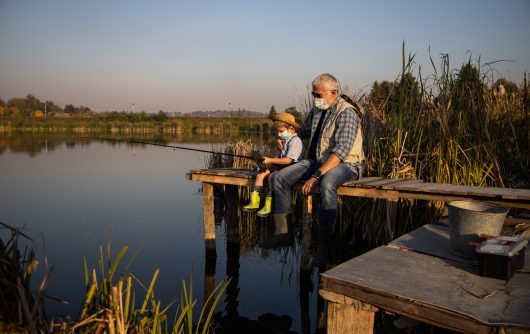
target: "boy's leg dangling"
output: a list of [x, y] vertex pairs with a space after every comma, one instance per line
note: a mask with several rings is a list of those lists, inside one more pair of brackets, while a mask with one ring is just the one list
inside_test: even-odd
[[258, 216], [261, 217], [265, 217], [269, 216], [271, 212], [271, 208], [272, 198], [269, 194], [268, 196], [266, 196], [264, 205], [257, 213]]
[[260, 201], [260, 192], [258, 191], [252, 191], [250, 195], [250, 202], [242, 208], [242, 210], [247, 211], [252, 211], [257, 210], [259, 209]]

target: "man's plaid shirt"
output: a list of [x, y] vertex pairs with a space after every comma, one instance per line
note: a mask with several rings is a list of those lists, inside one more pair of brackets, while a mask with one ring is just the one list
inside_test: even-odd
[[[336, 145], [332, 149], [332, 153], [335, 153], [343, 162], [351, 150], [353, 146], [361, 120], [359, 115], [353, 107], [343, 110], [336, 120], [334, 138]], [[300, 138], [310, 138], [312, 133], [315, 131], [323, 111], [317, 108], [312, 108], [300, 129]], [[336, 111], [338, 99], [328, 110], [322, 127], [318, 135], [317, 150], [320, 145], [321, 134], [326, 125], [329, 120], [330, 114]]]

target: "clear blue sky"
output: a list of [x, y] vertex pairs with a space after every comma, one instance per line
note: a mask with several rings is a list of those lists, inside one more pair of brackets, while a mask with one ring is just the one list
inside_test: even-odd
[[43, 100], [52, 100], [63, 106], [69, 103], [88, 106], [97, 111], [114, 110], [131, 110], [134, 102], [136, 111], [182, 111], [228, 109], [244, 108], [267, 113], [273, 104], [279, 112], [292, 105], [297, 106], [308, 85], [317, 74], [327, 72], [335, 74], [344, 88], [368, 91], [374, 80], [393, 80], [401, 69], [401, 47], [404, 40], [408, 51], [416, 54], [416, 68], [421, 65], [423, 75], [430, 73], [429, 49], [438, 67], [441, 52], [449, 54], [452, 68], [458, 68], [471, 56], [474, 61], [480, 56], [481, 64], [502, 59], [513, 61], [495, 64], [496, 75], [521, 83], [524, 71], [530, 71], [530, 0], [461, 0], [439, 1], [432, 0], [318, 1], [249, 1], [142, 1], [0, 0], [0, 97], [5, 100], [32, 94]]

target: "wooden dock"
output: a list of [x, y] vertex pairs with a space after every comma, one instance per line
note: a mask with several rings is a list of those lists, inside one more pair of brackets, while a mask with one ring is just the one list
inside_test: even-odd
[[[395, 179], [387, 179], [379, 177], [367, 177], [354, 181], [347, 182], [338, 189], [338, 196], [345, 196], [364, 197], [394, 201], [403, 198], [437, 201], [472, 200], [485, 201], [506, 207], [530, 209], [530, 189], [515, 189], [492, 187], [479, 187], [444, 184], [430, 183], [419, 180]], [[186, 174], [187, 180], [202, 181], [204, 218], [205, 244], [208, 256], [215, 256], [215, 238], [213, 188], [214, 184], [245, 186], [253, 186], [256, 172], [252, 170], [242, 169], [202, 169], [200, 170], [192, 170]]]
[[329, 270], [322, 274], [321, 296], [328, 301], [328, 314], [327, 333], [372, 333], [374, 314], [379, 308], [437, 326], [460, 332], [477, 334], [482, 333], [530, 333], [530, 252], [530, 248], [526, 249], [526, 264], [521, 273], [516, 273], [509, 281], [479, 276], [478, 263], [456, 256], [449, 252], [450, 245], [448, 226], [431, 224], [424, 226], [395, 240], [388, 245], [379, 247]]
[[[328, 302], [327, 333], [373, 333], [374, 314], [377, 310], [383, 309], [430, 324], [464, 333], [530, 333], [530, 253], [527, 247], [525, 273], [516, 273], [509, 282], [478, 276], [478, 264], [460, 258], [450, 253], [447, 226], [437, 225], [426, 225], [397, 239], [386, 246], [382, 246], [342, 264], [322, 274], [322, 286], [318, 293]], [[367, 177], [359, 180], [348, 182], [338, 189], [338, 196], [354, 196], [396, 201], [401, 198], [408, 198], [435, 201], [471, 200], [484, 201], [511, 208], [530, 209], [530, 189], [514, 189], [491, 187], [476, 187], [429, 183], [420, 180], [388, 179], [376, 177]], [[205, 245], [207, 258], [216, 257], [215, 244], [214, 206], [213, 189], [215, 184], [238, 186], [253, 186], [255, 173], [251, 170], [227, 169], [203, 169], [190, 171], [186, 176], [188, 180], [201, 181], [203, 193]]]

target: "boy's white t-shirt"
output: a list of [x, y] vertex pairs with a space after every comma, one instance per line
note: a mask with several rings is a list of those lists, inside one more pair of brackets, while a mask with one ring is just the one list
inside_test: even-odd
[[281, 151], [279, 157], [282, 158], [286, 157], [290, 158], [294, 161], [292, 162], [297, 162], [302, 159], [303, 147], [302, 141], [295, 133], [292, 137], [285, 141], [284, 147]]

